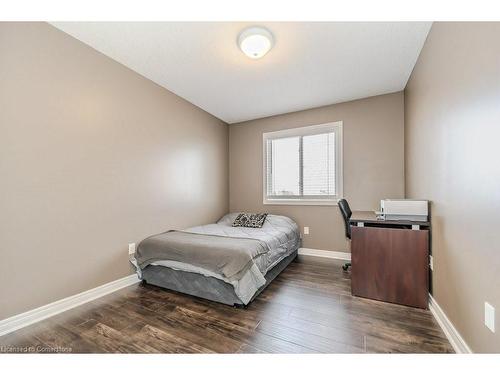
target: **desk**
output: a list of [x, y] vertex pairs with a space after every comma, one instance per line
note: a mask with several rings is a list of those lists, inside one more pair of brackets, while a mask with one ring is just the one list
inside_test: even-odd
[[430, 222], [426, 221], [379, 220], [373, 212], [358, 211], [353, 213], [350, 220], [351, 230], [351, 254], [352, 258], [351, 285], [352, 294], [357, 296], [421, 308], [428, 308], [429, 270], [429, 240]]

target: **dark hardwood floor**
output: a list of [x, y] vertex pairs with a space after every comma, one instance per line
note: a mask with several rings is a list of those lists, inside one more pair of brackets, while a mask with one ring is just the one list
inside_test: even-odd
[[32, 348], [36, 351], [86, 353], [120, 352], [129, 353], [358, 353], [449, 353], [453, 350], [429, 311], [369, 300], [351, 296], [349, 274], [341, 270], [342, 262], [301, 256], [279, 275], [263, 293], [246, 308], [235, 308], [146, 285], [137, 284], [0, 338], [0, 351], [13, 351], [12, 348]]

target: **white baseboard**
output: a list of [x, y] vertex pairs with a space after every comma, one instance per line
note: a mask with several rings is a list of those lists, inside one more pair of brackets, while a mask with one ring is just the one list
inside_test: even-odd
[[346, 252], [332, 251], [314, 249], [306, 248], [299, 248], [298, 250], [298, 254], [300, 255], [304, 255], [320, 257], [350, 261], [351, 259], [351, 254]]
[[113, 292], [120, 289], [134, 284], [140, 281], [136, 274], [131, 275], [83, 292], [54, 302], [26, 312], [11, 317], [0, 321], [0, 336], [1, 336], [27, 326], [68, 310]]
[[469, 346], [467, 344], [441, 308], [431, 294], [429, 294], [429, 309], [441, 328], [448, 339], [453, 348], [457, 354], [466, 354], [473, 353]]

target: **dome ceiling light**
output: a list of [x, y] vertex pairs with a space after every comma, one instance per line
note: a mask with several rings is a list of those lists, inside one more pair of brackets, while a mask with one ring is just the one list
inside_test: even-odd
[[238, 44], [242, 52], [249, 57], [253, 59], [257, 59], [261, 58], [270, 51], [274, 44], [274, 40], [273, 36], [270, 31], [264, 28], [260, 27], [251, 27], [246, 29], [245, 29], [239, 34], [238, 39]]

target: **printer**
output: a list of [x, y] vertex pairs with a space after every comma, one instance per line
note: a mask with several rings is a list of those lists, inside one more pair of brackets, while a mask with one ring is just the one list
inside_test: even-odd
[[400, 220], [423, 221], [428, 221], [428, 207], [429, 205], [427, 200], [401, 199], [385, 199], [381, 201], [381, 212], [379, 212], [380, 216], [386, 220]]

